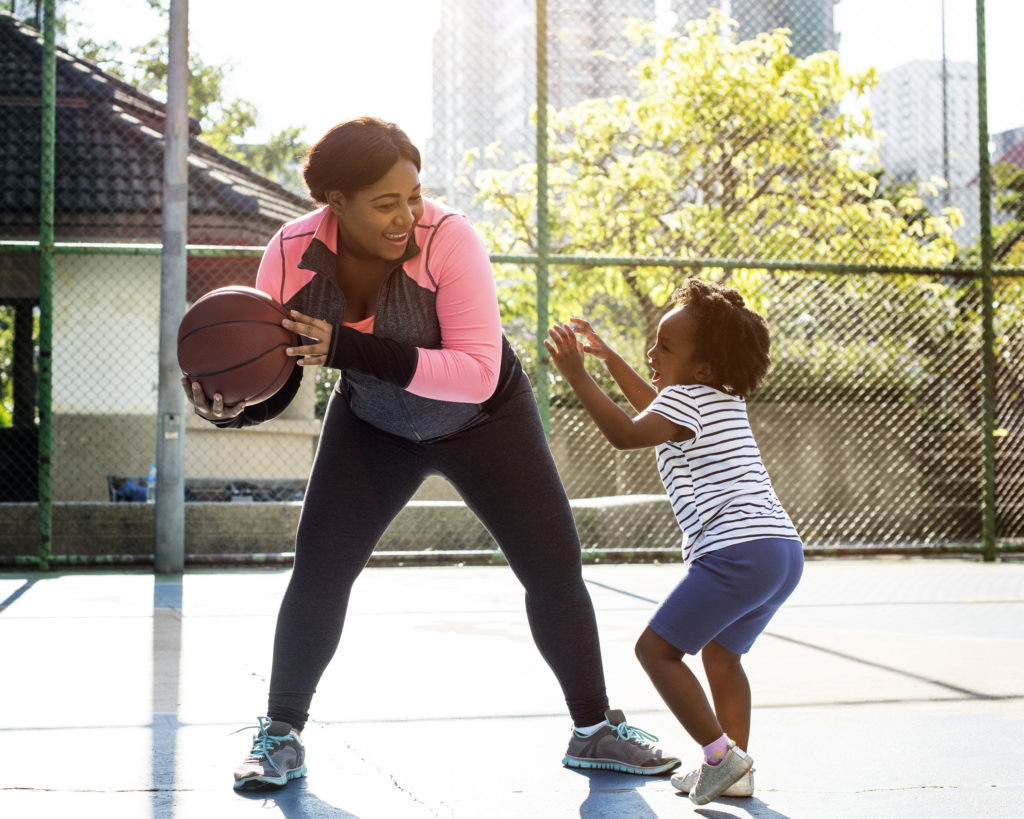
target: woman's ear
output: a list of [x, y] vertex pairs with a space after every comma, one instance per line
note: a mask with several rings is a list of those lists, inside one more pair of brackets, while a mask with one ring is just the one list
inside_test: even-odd
[[340, 191], [334, 190], [325, 191], [325, 196], [327, 203], [335, 214], [339, 216], [343, 214], [345, 203], [345, 195]]

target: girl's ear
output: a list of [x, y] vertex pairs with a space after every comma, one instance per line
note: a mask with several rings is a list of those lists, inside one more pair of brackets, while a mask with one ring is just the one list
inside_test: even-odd
[[713, 381], [713, 370], [710, 364], [705, 362], [703, 362], [696, 365], [694, 375], [698, 382], [702, 384], [711, 384]]

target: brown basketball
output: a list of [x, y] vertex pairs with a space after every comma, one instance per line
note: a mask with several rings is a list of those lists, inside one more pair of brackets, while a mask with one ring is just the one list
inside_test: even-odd
[[244, 401], [249, 404], [265, 400], [278, 391], [292, 374], [296, 359], [285, 354], [285, 348], [299, 344], [298, 336], [281, 326], [281, 319], [289, 317], [285, 308], [263, 291], [246, 286], [228, 286], [213, 290], [200, 297], [185, 314], [179, 326], [177, 346], [178, 362], [183, 374], [192, 380], [200, 382], [207, 397], [211, 400], [215, 393], [221, 393], [226, 407]]

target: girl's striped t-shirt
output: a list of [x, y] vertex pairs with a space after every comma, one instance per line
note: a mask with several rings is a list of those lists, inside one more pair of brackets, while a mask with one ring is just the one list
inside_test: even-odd
[[663, 389], [644, 411], [657, 413], [694, 433], [694, 437], [681, 443], [667, 442], [656, 447], [658, 467], [676, 518], [683, 532], [683, 557], [687, 564], [703, 554], [739, 543], [765, 538], [801, 539], [774, 492], [751, 429], [744, 400], [703, 385], [673, 385]]

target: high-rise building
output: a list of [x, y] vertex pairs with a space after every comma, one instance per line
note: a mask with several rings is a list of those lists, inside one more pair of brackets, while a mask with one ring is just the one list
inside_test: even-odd
[[966, 185], [978, 174], [978, 134], [976, 65], [971, 62], [948, 62], [944, 81], [941, 61], [912, 61], [882, 73], [877, 87], [871, 92], [870, 105], [874, 127], [881, 136], [880, 154], [882, 166], [890, 176], [900, 180], [927, 180], [934, 176], [946, 179], [953, 188]]
[[[424, 180], [427, 188], [446, 195], [455, 206], [469, 210], [468, 191], [459, 191], [458, 178], [466, 172], [465, 153], [500, 143], [504, 158], [488, 161], [488, 167], [511, 167], [518, 153], [532, 157], [535, 151], [535, 127], [529, 119], [537, 101], [535, 4], [526, 0], [442, 0], [440, 24], [433, 46], [433, 134], [426, 152]], [[633, 17], [652, 22], [655, 18], [655, 0], [547, 0], [547, 37], [548, 105], [556, 109], [566, 108], [589, 98], [632, 94], [635, 84], [628, 71], [642, 58], [627, 37], [627, 20]]]
[[779, 28], [790, 29], [791, 51], [796, 57], [805, 57], [810, 54], [837, 48], [838, 41], [834, 26], [833, 8], [838, 0], [673, 0], [671, 5], [680, 26], [689, 20], [706, 17], [710, 8], [719, 8], [738, 23], [738, 37], [742, 40], [753, 38], [759, 33]]
[[880, 139], [880, 160], [887, 180], [906, 183], [927, 182], [936, 177], [948, 181], [949, 188], [927, 204], [933, 208], [947, 204], [960, 209], [964, 216], [964, 224], [956, 234], [959, 241], [967, 241], [978, 233], [978, 213], [976, 179], [978, 172], [978, 125], [976, 64], [964, 61], [948, 61], [944, 73], [942, 60], [920, 61], [907, 63], [882, 73], [877, 87], [871, 91], [870, 106], [874, 128]]

